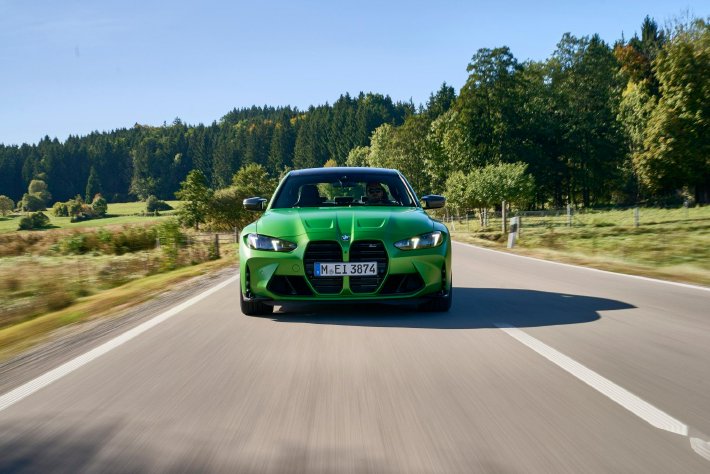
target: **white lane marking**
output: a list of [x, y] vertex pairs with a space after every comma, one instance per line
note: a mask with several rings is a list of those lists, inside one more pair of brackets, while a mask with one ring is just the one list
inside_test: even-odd
[[103, 355], [163, 322], [203, 299], [209, 296], [239, 279], [238, 275], [232, 277], [184, 302], [135, 327], [88, 352], [30, 381], [0, 397], [0, 412], [32, 394], [54, 382]]
[[458, 245], [466, 246], [474, 249], [487, 251], [514, 257], [568, 267], [577, 269], [581, 269], [591, 271], [607, 274], [631, 278], [651, 282], [671, 285], [695, 290], [710, 291], [710, 287], [706, 287], [682, 283], [657, 279], [635, 275], [620, 273], [604, 270], [588, 267], [559, 262], [533, 257], [525, 256], [484, 247], [481, 247], [466, 243], [456, 241], [452, 241]]
[[690, 442], [691, 446], [694, 451], [705, 459], [710, 460], [710, 443], [705, 441], [698, 438], [690, 438]]
[[688, 426], [619, 386], [588, 368], [515, 327], [505, 323], [495, 323], [498, 328], [582, 381], [655, 427], [666, 431], [688, 437]]
[[[495, 323], [497, 327], [509, 335], [601, 393], [653, 426], [657, 428], [689, 438], [691, 448], [699, 455], [710, 462], [710, 442], [696, 437], [689, 437], [689, 427], [685, 424], [588, 368], [515, 327], [506, 323]], [[694, 434], [700, 433], [696, 429]]]

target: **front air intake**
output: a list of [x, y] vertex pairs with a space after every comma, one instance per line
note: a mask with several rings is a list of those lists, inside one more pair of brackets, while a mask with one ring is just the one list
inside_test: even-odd
[[342, 249], [339, 243], [334, 241], [313, 241], [308, 244], [303, 258], [304, 267], [308, 280], [316, 291], [323, 294], [337, 294], [342, 290], [343, 284], [343, 277], [316, 277], [314, 274], [314, 263], [343, 262]]
[[350, 277], [350, 288], [353, 293], [371, 293], [376, 291], [384, 279], [388, 268], [388, 255], [385, 249], [384, 244], [380, 241], [357, 241], [352, 243], [350, 250], [350, 262], [377, 262], [377, 276], [368, 276]]

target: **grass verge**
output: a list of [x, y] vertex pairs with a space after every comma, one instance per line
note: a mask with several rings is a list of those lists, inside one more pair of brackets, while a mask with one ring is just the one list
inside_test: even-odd
[[0, 360], [6, 360], [19, 353], [44, 340], [52, 331], [77, 322], [109, 315], [141, 303], [150, 299], [174, 285], [194, 277], [232, 265], [236, 260], [226, 256], [221, 259], [150, 276], [133, 281], [119, 287], [104, 291], [78, 300], [72, 305], [61, 310], [49, 313], [24, 322], [0, 329]]
[[479, 246], [537, 258], [622, 273], [684, 283], [710, 286], [710, 243], [706, 242], [707, 235], [695, 236], [687, 234], [677, 235], [670, 233], [648, 234], [638, 234], [622, 232], [614, 236], [606, 236], [599, 234], [591, 236], [587, 233], [567, 232], [557, 229], [536, 234], [525, 229], [520, 239], [513, 249], [507, 249], [507, 241], [499, 234], [490, 235], [465, 232], [452, 232], [452, 239]]

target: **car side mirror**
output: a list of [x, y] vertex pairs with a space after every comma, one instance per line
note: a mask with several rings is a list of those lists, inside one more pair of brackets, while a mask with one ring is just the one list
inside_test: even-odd
[[251, 197], [243, 200], [243, 205], [246, 210], [253, 211], [263, 211], [266, 206], [267, 199], [260, 197]]
[[433, 209], [445, 207], [446, 199], [444, 196], [436, 195], [426, 195], [421, 198], [423, 205], [424, 209]]

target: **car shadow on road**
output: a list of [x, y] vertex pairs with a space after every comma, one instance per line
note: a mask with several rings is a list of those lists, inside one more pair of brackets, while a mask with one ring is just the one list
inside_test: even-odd
[[495, 328], [497, 324], [504, 323], [518, 327], [532, 327], [586, 323], [598, 320], [600, 311], [632, 309], [632, 305], [619, 301], [595, 297], [520, 289], [474, 288], [454, 287], [454, 303], [449, 313], [419, 313], [414, 306], [396, 306], [380, 304], [354, 305], [299, 305], [282, 307], [270, 317], [275, 321], [282, 323], [303, 323], [358, 326], [454, 329]]

